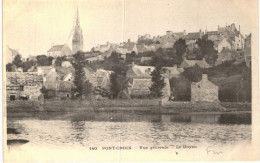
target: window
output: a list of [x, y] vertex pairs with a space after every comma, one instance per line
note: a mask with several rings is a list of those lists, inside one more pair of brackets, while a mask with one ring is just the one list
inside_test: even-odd
[[70, 94], [67, 94], [67, 97], [70, 97]]
[[200, 88], [200, 85], [198, 85], [198, 88]]

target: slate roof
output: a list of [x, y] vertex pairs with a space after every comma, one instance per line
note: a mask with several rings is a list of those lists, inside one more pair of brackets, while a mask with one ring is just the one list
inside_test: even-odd
[[64, 46], [65, 45], [54, 45], [47, 51], [50, 52], [57, 51], [61, 51]]

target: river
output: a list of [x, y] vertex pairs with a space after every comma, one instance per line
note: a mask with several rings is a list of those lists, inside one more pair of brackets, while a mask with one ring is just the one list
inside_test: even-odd
[[166, 146], [169, 148], [179, 145], [197, 145], [204, 143], [218, 145], [230, 145], [243, 142], [247, 143], [251, 143], [251, 114], [247, 113], [209, 114], [191, 114], [163, 115], [142, 113], [112, 112], [97, 112], [90, 114], [76, 114], [67, 113], [61, 114], [55, 113], [55, 117], [52, 113], [47, 113], [43, 116], [38, 114], [32, 117], [21, 118], [17, 117], [8, 117], [7, 123], [7, 127], [18, 130], [19, 134], [9, 133], [7, 137], [8, 140], [21, 139], [30, 141], [22, 146], [30, 146], [61, 147], [65, 146], [76, 147], [88, 147], [93, 146], [97, 147], [110, 146], [127, 146], [131, 145], [134, 148], [140, 146]]

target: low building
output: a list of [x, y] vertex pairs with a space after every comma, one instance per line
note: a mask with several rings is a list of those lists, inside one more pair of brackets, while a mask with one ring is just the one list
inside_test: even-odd
[[211, 67], [206, 61], [204, 57], [202, 60], [187, 60], [185, 56], [184, 59], [180, 66], [181, 68], [185, 68], [194, 67], [196, 65], [197, 65], [202, 68], [207, 68]]
[[208, 80], [208, 78], [207, 74], [203, 74], [202, 76], [202, 80], [196, 83], [194, 81], [191, 85], [191, 101], [194, 102], [217, 102], [219, 101], [218, 96], [218, 86], [217, 86]]
[[38, 74], [37, 72], [6, 72], [6, 97], [7, 101], [24, 100], [40, 100], [42, 97], [41, 88], [42, 90], [43, 82], [43, 76]]

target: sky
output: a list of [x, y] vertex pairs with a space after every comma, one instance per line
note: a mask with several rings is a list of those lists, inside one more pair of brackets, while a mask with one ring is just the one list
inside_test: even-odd
[[58, 44], [70, 43], [68, 40], [75, 23], [76, 9], [78, 3], [80, 22], [83, 33], [84, 45], [83, 50], [88, 51], [93, 47], [99, 44], [105, 44], [107, 41], [117, 43], [131, 39], [131, 41], [137, 41], [138, 35], [151, 34], [151, 36], [164, 35], [167, 30], [175, 32], [181, 32], [185, 30], [188, 32], [196, 32], [200, 30], [217, 30], [218, 25], [225, 26], [235, 22], [237, 29], [240, 24], [242, 34], [250, 34], [252, 29], [257, 23], [257, 19], [253, 16], [255, 12], [255, 0], [77, 0], [4, 0], [3, 5], [3, 48], [8, 46], [14, 49], [18, 49], [23, 56], [46, 54], [53, 44]]

